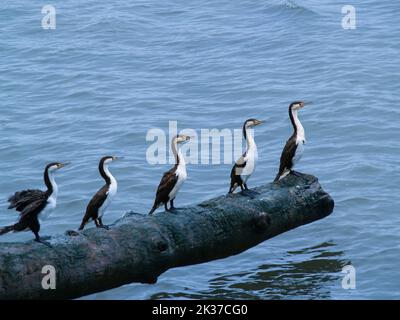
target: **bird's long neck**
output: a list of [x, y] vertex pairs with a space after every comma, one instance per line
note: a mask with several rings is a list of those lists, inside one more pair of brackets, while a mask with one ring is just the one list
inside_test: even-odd
[[44, 174], [44, 178], [45, 184], [47, 188], [47, 192], [49, 196], [52, 195], [57, 196], [58, 192], [58, 187], [55, 181], [54, 174], [54, 172], [53, 172], [48, 169], [46, 169]]
[[175, 162], [176, 165], [179, 166], [185, 167], [186, 166], [185, 161], [180, 149], [178, 149], [177, 143], [175, 139], [172, 141], [171, 148], [174, 156]]
[[108, 164], [104, 163], [99, 165], [99, 171], [101, 175], [105, 181], [107, 185], [110, 185], [116, 183], [116, 180], [109, 170]]
[[252, 132], [249, 127], [244, 126], [243, 129], [243, 135], [246, 140], [247, 146], [247, 151], [255, 150], [256, 148], [256, 146], [253, 135], [252, 136]]
[[298, 110], [296, 110], [290, 109], [289, 113], [290, 117], [294, 130], [294, 134], [296, 135], [298, 139], [300, 139], [304, 140], [305, 138], [305, 132], [303, 127], [298, 117]]

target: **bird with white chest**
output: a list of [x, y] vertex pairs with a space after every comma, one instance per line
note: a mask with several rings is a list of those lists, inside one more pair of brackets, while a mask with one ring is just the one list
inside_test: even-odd
[[10, 232], [17, 232], [24, 231], [28, 229], [34, 233], [36, 241], [44, 244], [50, 247], [50, 244], [42, 239], [39, 234], [40, 228], [40, 221], [47, 219], [57, 205], [58, 187], [54, 177], [56, 171], [66, 166], [68, 163], [53, 162], [46, 166], [44, 172], [44, 180], [47, 190], [45, 191], [34, 189], [30, 189], [17, 192], [8, 199], [9, 204], [9, 209], [14, 209], [20, 213], [18, 221], [12, 225], [0, 228], [0, 235]]
[[[181, 134], [176, 136], [172, 139], [171, 146], [175, 161], [175, 165], [169, 171], [165, 172], [161, 180], [157, 190], [156, 197], [154, 204], [152, 208], [149, 213], [151, 215], [160, 205], [164, 204], [165, 210], [169, 212], [172, 212], [176, 210], [174, 206], [174, 201], [178, 192], [185, 181], [186, 181], [187, 177], [186, 165], [185, 160], [178, 146], [190, 141], [190, 137], [186, 135]], [[169, 209], [167, 205], [169, 201], [170, 205]]]
[[280, 162], [280, 166], [279, 171], [274, 181], [276, 182], [287, 176], [290, 172], [295, 175], [299, 175], [300, 174], [293, 170], [295, 166], [300, 160], [303, 154], [306, 141], [304, 128], [301, 123], [298, 116], [298, 111], [306, 105], [311, 104], [310, 102], [306, 103], [307, 102], [297, 101], [290, 104], [289, 109], [289, 116], [294, 130], [292, 135], [287, 141], [281, 155]]
[[87, 207], [86, 212], [84, 216], [81, 224], [78, 230], [83, 230], [85, 226], [89, 221], [93, 220], [97, 228], [109, 229], [109, 227], [103, 224], [102, 219], [104, 214], [116, 195], [118, 186], [117, 181], [111, 173], [109, 169], [109, 165], [113, 162], [121, 158], [114, 156], [106, 156], [100, 159], [98, 168], [100, 174], [105, 181], [105, 185], [100, 189], [97, 192], [92, 198]]
[[244, 122], [243, 128], [243, 135], [246, 141], [247, 147], [245, 152], [235, 163], [231, 171], [231, 181], [230, 186], [229, 193], [233, 193], [237, 187], [241, 188], [243, 194], [251, 197], [255, 192], [248, 189], [247, 182], [250, 177], [254, 172], [257, 159], [258, 156], [257, 151], [257, 147], [252, 134], [251, 129], [265, 122], [260, 120], [254, 119], [249, 119]]

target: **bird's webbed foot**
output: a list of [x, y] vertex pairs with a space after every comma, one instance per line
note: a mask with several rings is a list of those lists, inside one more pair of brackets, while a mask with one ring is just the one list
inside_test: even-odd
[[254, 199], [255, 195], [253, 192], [247, 189], [245, 189], [241, 191], [241, 194], [244, 196], [248, 197], [252, 199]]
[[171, 200], [170, 203], [170, 207], [171, 208], [167, 209], [167, 211], [172, 213], [176, 213], [178, 209], [174, 206], [174, 200]]
[[246, 189], [247, 191], [248, 192], [252, 194], [254, 196], [256, 196], [260, 194], [260, 193], [254, 190]]
[[297, 171], [293, 170], [291, 170], [290, 173], [295, 176], [300, 177], [304, 176], [303, 175], [303, 174]]
[[178, 209], [175, 207], [171, 207], [165, 211], [172, 213], [177, 213]]
[[102, 220], [103, 219], [99, 217], [99, 218], [95, 220], [95, 223], [97, 228], [101, 228], [107, 230], [111, 229], [109, 227], [109, 226], [103, 224]]
[[40, 238], [35, 238], [37, 239], [33, 240], [39, 243], [43, 244], [50, 248], [52, 248], [52, 245], [48, 242], [39, 237]]

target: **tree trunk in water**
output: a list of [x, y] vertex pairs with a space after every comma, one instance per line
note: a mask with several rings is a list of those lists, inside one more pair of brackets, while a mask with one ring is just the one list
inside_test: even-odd
[[[272, 237], [289, 230], [325, 217], [333, 211], [334, 203], [332, 198], [323, 190], [315, 177], [308, 175], [295, 176], [291, 174], [276, 184], [269, 184], [253, 189], [259, 193], [254, 199], [238, 194], [221, 196], [194, 206], [182, 208], [175, 213], [156, 213], [151, 216], [130, 212], [112, 225], [110, 230], [91, 228], [78, 233], [71, 232], [54, 236], [49, 241], [53, 248], [32, 241], [21, 243], [0, 243], [0, 299], [61, 299], [74, 298], [110, 289], [133, 282], [155, 283], [158, 276], [170, 268], [195, 264], [223, 258], [240, 253]], [[56, 273], [56, 290], [43, 290], [42, 283], [43, 277], [42, 268], [47, 265], [54, 266]]]

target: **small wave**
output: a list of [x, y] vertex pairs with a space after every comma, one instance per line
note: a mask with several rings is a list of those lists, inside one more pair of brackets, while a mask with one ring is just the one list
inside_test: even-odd
[[311, 9], [297, 3], [296, 1], [292, 0], [280, 0], [276, 1], [271, 2], [273, 3], [269, 3], [265, 6], [267, 10], [273, 8], [283, 9], [287, 10], [291, 12], [301, 12], [315, 15], [319, 15], [318, 13]]

